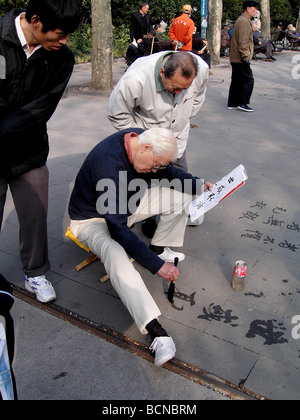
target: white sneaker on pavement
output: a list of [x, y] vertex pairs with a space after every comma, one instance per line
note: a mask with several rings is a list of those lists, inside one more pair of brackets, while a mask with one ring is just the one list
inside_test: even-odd
[[157, 366], [161, 366], [170, 360], [175, 356], [176, 350], [175, 344], [172, 338], [163, 336], [164, 337], [156, 337], [153, 341], [149, 348], [152, 352], [155, 352], [155, 357], [154, 364]]
[[54, 289], [51, 283], [46, 279], [44, 275], [40, 276], [27, 278], [26, 274], [25, 277], [25, 289], [36, 294], [36, 297], [38, 301], [43, 303], [47, 303], [56, 299], [56, 294]]

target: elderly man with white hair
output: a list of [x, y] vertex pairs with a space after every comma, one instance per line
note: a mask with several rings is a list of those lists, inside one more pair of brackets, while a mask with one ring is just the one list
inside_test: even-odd
[[[178, 280], [179, 272], [174, 265], [174, 258], [184, 259], [184, 254], [172, 251], [169, 246], [182, 247], [188, 214], [188, 207], [194, 195], [199, 194], [204, 190], [212, 188], [212, 184], [201, 180], [171, 165], [177, 157], [177, 142], [172, 132], [164, 128], [152, 128], [146, 131], [139, 128], [128, 130], [122, 130], [110, 136], [101, 142], [90, 152], [78, 173], [69, 206], [69, 213], [71, 220], [70, 228], [75, 237], [101, 258], [114, 288], [131, 315], [142, 334], [149, 334], [152, 340], [150, 349], [155, 352], [155, 364], [160, 366], [175, 356], [175, 343], [156, 319], [162, 314], [145, 285], [141, 276], [130, 261], [129, 256], [153, 274], [157, 274], [169, 282]], [[157, 229], [149, 247], [129, 228], [134, 224], [159, 213], [160, 217]]]

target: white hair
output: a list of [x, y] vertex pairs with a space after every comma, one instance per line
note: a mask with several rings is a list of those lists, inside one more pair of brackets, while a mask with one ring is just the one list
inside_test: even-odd
[[168, 153], [171, 161], [175, 161], [178, 156], [178, 150], [177, 141], [172, 131], [170, 129], [154, 127], [147, 130], [140, 134], [138, 140], [138, 144], [144, 144], [148, 143], [152, 145], [153, 149], [153, 154], [158, 156], [162, 156], [166, 153]]

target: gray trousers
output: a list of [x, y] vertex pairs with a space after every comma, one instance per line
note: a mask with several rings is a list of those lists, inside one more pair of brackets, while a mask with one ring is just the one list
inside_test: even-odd
[[43, 167], [30, 171], [15, 179], [7, 179], [0, 177], [0, 231], [2, 223], [7, 191], [9, 186], [11, 192], [17, 214], [20, 227], [20, 234], [19, 238], [20, 248], [20, 257], [22, 262], [24, 273], [29, 277], [33, 277], [45, 274], [50, 268], [48, 257], [47, 224], [48, 194], [48, 187], [49, 175], [47, 166], [45, 164]]
[[186, 157], [186, 151], [184, 151], [183, 155], [174, 162], [173, 162], [170, 164], [186, 172], [188, 172], [188, 167]]

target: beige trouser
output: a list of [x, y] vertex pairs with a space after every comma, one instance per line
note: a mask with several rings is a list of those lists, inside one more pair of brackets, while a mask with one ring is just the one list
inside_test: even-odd
[[[133, 265], [123, 247], [111, 237], [104, 218], [94, 218], [80, 221], [71, 220], [70, 228], [76, 238], [100, 258], [109, 276], [113, 287], [128, 310], [142, 334], [146, 334], [145, 326], [151, 321], [161, 315], [160, 311], [138, 272]], [[161, 215], [156, 232], [152, 240], [152, 245], [181, 247], [183, 244], [189, 205], [192, 200], [192, 196], [165, 188], [158, 187], [149, 189], [141, 200], [140, 204], [135, 213], [128, 218], [128, 227], [157, 214]]]

